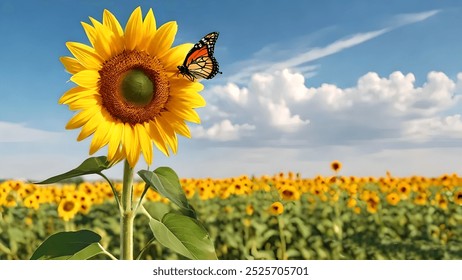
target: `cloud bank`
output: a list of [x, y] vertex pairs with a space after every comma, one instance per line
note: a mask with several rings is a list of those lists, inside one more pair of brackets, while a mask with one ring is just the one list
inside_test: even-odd
[[430, 143], [437, 140], [462, 139], [462, 120], [460, 114], [451, 113], [451, 109], [460, 104], [460, 95], [462, 87], [462, 73], [454, 81], [442, 72], [430, 72], [422, 85], [416, 85], [415, 76], [411, 73], [404, 74], [398, 71], [392, 73], [387, 77], [380, 77], [376, 72], [369, 72], [358, 79], [354, 87], [342, 88], [326, 83], [316, 87], [310, 87], [302, 74], [285, 69], [271, 73], [258, 73], [253, 75], [248, 84], [241, 86], [230, 82], [224, 86], [216, 86], [203, 93], [211, 106], [202, 113], [207, 124], [193, 129], [193, 137], [206, 138], [212, 141], [241, 141], [243, 145], [289, 145], [315, 146], [324, 145], [349, 145], [366, 141], [372, 141], [396, 143]]

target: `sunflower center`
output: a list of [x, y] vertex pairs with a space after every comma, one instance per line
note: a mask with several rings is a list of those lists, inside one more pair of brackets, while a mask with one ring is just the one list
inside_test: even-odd
[[134, 125], [138, 123], [143, 123], [155, 119], [165, 108], [170, 92], [170, 87], [167, 74], [162, 65], [158, 59], [144, 52], [135, 50], [131, 51], [125, 51], [113, 57], [104, 63], [100, 71], [100, 80], [99, 89], [102, 99], [102, 105], [114, 118], [126, 123]]
[[65, 212], [69, 212], [73, 210], [75, 206], [75, 203], [71, 201], [66, 201], [64, 205], [63, 204], [63, 209]]
[[122, 79], [121, 88], [121, 92], [126, 101], [136, 106], [143, 106], [148, 104], [152, 101], [154, 91], [152, 82], [146, 74], [141, 70], [135, 69], [127, 72], [126, 76]]

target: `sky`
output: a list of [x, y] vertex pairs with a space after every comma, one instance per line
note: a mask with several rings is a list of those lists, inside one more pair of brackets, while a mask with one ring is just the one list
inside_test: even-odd
[[[445, 173], [462, 173], [460, 157], [462, 153], [462, 37], [459, 33], [462, 22], [462, 2], [441, 0], [316, 1], [296, 0], [291, 1], [251, 0], [246, 2], [201, 0], [192, 1], [52, 0], [1, 0], [0, 8], [0, 178], [19, 178], [40, 180], [70, 170], [87, 158], [91, 137], [80, 142], [75, 141], [80, 130], [65, 130], [65, 125], [74, 113], [57, 102], [61, 95], [73, 85], [58, 58], [71, 55], [64, 44], [69, 41], [89, 44], [80, 22], [89, 22], [89, 16], [101, 21], [104, 8], [110, 10], [124, 26], [130, 14], [137, 6], [141, 6], [144, 15], [152, 7], [158, 26], [174, 19], [179, 25], [174, 45], [190, 42], [194, 43], [211, 31], [220, 31], [214, 54], [223, 74], [202, 82], [205, 87], [201, 94], [207, 102], [206, 106], [197, 110], [202, 124], [190, 124], [192, 139], [179, 137], [179, 153], [167, 158], [154, 149], [154, 164], [150, 167], [170, 166], [182, 177], [229, 177], [243, 175], [261, 175], [292, 171], [307, 177], [332, 174], [328, 164], [336, 159], [343, 163], [341, 175], [384, 176], [387, 170], [396, 176], [438, 176]], [[122, 169], [120, 164], [105, 172], [110, 178], [121, 179]], [[147, 168], [141, 160], [136, 169]], [[94, 155], [106, 155], [103, 149]]]

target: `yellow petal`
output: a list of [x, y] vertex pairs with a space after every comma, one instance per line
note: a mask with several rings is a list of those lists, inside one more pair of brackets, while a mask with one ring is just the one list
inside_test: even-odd
[[103, 24], [111, 30], [112, 30], [113, 38], [113, 42], [114, 46], [117, 46], [115, 48], [121, 51], [124, 47], [123, 30], [120, 24], [117, 20], [115, 16], [107, 10], [104, 10], [103, 17]]
[[193, 109], [182, 106], [181, 107], [181, 103], [175, 102], [168, 102], [166, 106], [167, 110], [179, 117], [187, 121], [199, 124], [200, 122], [200, 118], [196, 111]]
[[174, 72], [178, 72], [178, 70], [177, 66], [178, 66], [182, 65], [188, 52], [193, 46], [193, 44], [189, 43], [185, 43], [187, 44], [182, 44], [174, 47], [170, 49], [164, 53], [159, 56], [159, 59], [162, 63], [166, 71]]
[[77, 141], [80, 141], [88, 137], [95, 132], [96, 128], [99, 126], [103, 119], [100, 111], [97, 111], [82, 127], [82, 129], [80, 133], [77, 138]]
[[120, 37], [123, 36], [123, 30], [120, 24], [115, 16], [109, 11], [105, 9], [103, 13], [103, 24], [111, 29], [114, 34], [120, 36]]
[[98, 126], [93, 136], [90, 146], [90, 155], [94, 154], [97, 151], [101, 148], [109, 143], [110, 136], [111, 127], [113, 126], [113, 122], [103, 121], [98, 125]]
[[64, 66], [67, 72], [74, 74], [78, 72], [86, 69], [77, 59], [70, 57], [60, 57], [60, 60]]
[[78, 128], [82, 126], [89, 121], [92, 116], [100, 109], [96, 107], [92, 107], [94, 108], [90, 108], [87, 110], [81, 111], [73, 116], [68, 122], [65, 128], [68, 129], [74, 129]]
[[155, 122], [154, 121], [150, 121], [149, 123], [145, 125], [145, 127], [148, 133], [154, 141], [154, 143], [159, 150], [167, 156], [169, 156], [169, 152], [165, 142], [160, 133]]
[[171, 91], [174, 93], [181, 90], [186, 90], [191, 91], [198, 92], [202, 91], [204, 87], [202, 83], [196, 82], [192, 82], [189, 80], [182, 77], [176, 77], [176, 74], [175, 77], [171, 77], [170, 81], [171, 85]]
[[67, 42], [66, 45], [67, 46], [69, 50], [80, 63], [87, 69], [100, 70], [103, 61], [100, 56], [96, 53], [94, 49], [88, 46], [81, 43], [75, 42]]
[[102, 24], [98, 21], [90, 17], [90, 19], [96, 31], [97, 31], [93, 45], [96, 51], [101, 57], [105, 61], [109, 60], [112, 57], [117, 54], [114, 50], [113, 44], [115, 45], [112, 40], [113, 34], [111, 30]]
[[124, 147], [128, 162], [131, 167], [135, 166], [139, 158], [140, 152], [139, 146], [138, 135], [137, 133], [130, 124], [126, 123], [125, 122], [124, 129], [124, 140], [123, 147]]
[[123, 135], [123, 131], [124, 127], [123, 123], [113, 121], [114, 125], [111, 127], [110, 134], [110, 138], [108, 146], [108, 160], [112, 162], [117, 156], [117, 155], [120, 151], [120, 147], [121, 141]]
[[74, 111], [79, 110], [85, 110], [89, 108], [93, 107], [96, 105], [100, 105], [101, 103], [101, 96], [91, 96], [87, 97], [82, 97], [77, 99], [69, 104], [69, 109]]
[[90, 96], [99, 96], [98, 92], [92, 89], [82, 88], [84, 87], [75, 86], [77, 87], [72, 88], [65, 93], [63, 95], [59, 100], [58, 103], [61, 104], [67, 104], [72, 102], [76, 100], [76, 99], [83, 98]]
[[82, 26], [83, 27], [86, 34], [89, 40], [93, 47], [94, 47], [95, 43], [94, 45], [96, 39], [97, 33], [94, 27], [87, 23], [83, 22], [81, 22]]
[[175, 38], [177, 31], [177, 24], [174, 20], [170, 22], [166, 23], [160, 27], [157, 31], [155, 35], [152, 39], [147, 50], [149, 54], [156, 56], [160, 56], [170, 48]]
[[151, 10], [150, 8], [147, 14], [143, 23], [145, 32], [145, 36], [149, 36], [154, 35], [157, 29], [156, 24], [156, 22], [152, 8]]
[[168, 112], [163, 112], [162, 115], [168, 121], [175, 131], [177, 133], [188, 138], [191, 138], [191, 134], [189, 128], [184, 121], [173, 114], [172, 113], [167, 111]]
[[138, 123], [135, 127], [135, 130], [138, 131], [139, 141], [139, 145], [143, 154], [143, 158], [144, 157], [147, 164], [150, 165], [152, 164], [152, 155], [153, 155], [151, 138], [149, 136], [144, 125], [142, 125]]
[[163, 138], [168, 144], [172, 150], [172, 151], [175, 155], [177, 153], [178, 143], [177, 137], [171, 125], [167, 122], [166, 122], [162, 116], [155, 118], [155, 121], [159, 130], [159, 131], [163, 137]]
[[187, 92], [183, 92], [182, 90], [181, 94], [177, 94], [173, 95], [170, 96], [169, 102], [177, 102], [181, 103], [183, 107], [187, 107], [194, 108], [205, 107], [206, 103], [205, 99], [200, 95], [195, 93]]
[[70, 79], [72, 81], [78, 85], [85, 88], [92, 89], [97, 89], [99, 80], [100, 78], [99, 72], [95, 70], [83, 70], [73, 75]]
[[142, 12], [140, 7], [137, 7], [132, 13], [129, 19], [125, 29], [125, 46], [127, 50], [133, 50], [138, 47], [138, 44], [142, 38], [143, 34], [144, 34], [142, 18]]

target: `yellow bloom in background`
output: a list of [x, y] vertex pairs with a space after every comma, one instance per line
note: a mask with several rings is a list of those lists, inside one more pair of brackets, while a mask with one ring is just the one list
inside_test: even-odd
[[391, 192], [393, 193], [389, 193], [386, 197], [386, 199], [389, 204], [394, 206], [398, 204], [400, 200], [400, 196], [395, 192]]
[[444, 210], [447, 210], [448, 206], [448, 202], [447, 198], [443, 195], [439, 193], [438, 192], [435, 196], [435, 201], [438, 206], [439, 207]]
[[254, 212], [254, 208], [252, 204], [248, 204], [246, 207], [245, 211], [247, 215], [251, 216], [251, 214], [252, 216]]
[[427, 202], [427, 194], [423, 192], [419, 192], [418, 194], [417, 192], [416, 198], [415, 196], [414, 203], [417, 205], [421, 205], [421, 206], [426, 204]]
[[281, 188], [279, 191], [280, 195], [283, 200], [299, 200], [300, 196], [300, 193], [295, 186], [290, 185], [286, 185], [282, 187]]
[[269, 208], [269, 211], [271, 215], [279, 215], [283, 213], [284, 211], [284, 207], [282, 203], [280, 202], [273, 202]]
[[32, 194], [24, 199], [23, 203], [26, 208], [31, 208], [37, 210], [38, 210], [40, 205], [39, 200], [40, 197], [37, 195]]
[[77, 140], [80, 141], [92, 135], [89, 153], [93, 154], [104, 146], [108, 146], [108, 160], [112, 162], [126, 159], [132, 168], [136, 165], [141, 153], [149, 166], [152, 162], [153, 154], [153, 144], [166, 155], [177, 152], [177, 134], [190, 138], [190, 131], [185, 122], [200, 123], [200, 118], [194, 109], [205, 105], [204, 99], [197, 93], [203, 89], [203, 85], [177, 75], [177, 66], [182, 64], [186, 54], [191, 48], [193, 44], [184, 44], [172, 47], [177, 30], [176, 22], [169, 22], [157, 28], [153, 11], [149, 10], [144, 20], [140, 6], [132, 12], [124, 30], [111, 12], [104, 10], [102, 23], [90, 17], [91, 24], [82, 23], [91, 46], [76, 42], [67, 42], [66, 46], [74, 57], [62, 57], [61, 61], [72, 76], [70, 80], [77, 85], [62, 96], [59, 103], [69, 105], [70, 110], [78, 111], [66, 125], [67, 129], [82, 128]]
[[330, 166], [333, 171], [337, 173], [338, 172], [339, 172], [342, 167], [341, 161], [340, 163], [338, 160], [333, 160], [335, 161], [331, 162]]
[[352, 208], [356, 206], [357, 204], [357, 200], [354, 198], [349, 198], [347, 203], [347, 207], [350, 208]]
[[74, 198], [74, 196], [68, 196], [64, 198], [63, 198], [59, 204], [58, 207], [57, 212], [58, 210], [58, 216], [64, 220], [64, 221], [68, 221], [74, 218], [74, 216], [78, 213], [81, 208], [80, 202], [78, 198]]
[[406, 199], [409, 195], [411, 191], [411, 185], [407, 182], [399, 182], [397, 186], [397, 191], [399, 192], [400, 196], [402, 199]]
[[459, 190], [455, 192], [454, 195], [453, 200], [454, 198], [454, 203], [459, 204], [457, 205], [462, 205], [462, 190]]

